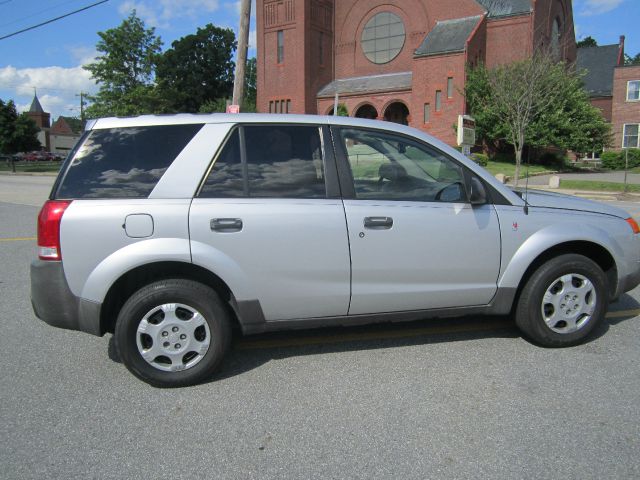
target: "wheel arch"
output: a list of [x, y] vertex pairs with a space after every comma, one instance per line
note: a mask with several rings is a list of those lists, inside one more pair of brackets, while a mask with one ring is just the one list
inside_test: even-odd
[[116, 320], [119, 312], [126, 301], [134, 292], [147, 285], [156, 281], [174, 278], [193, 280], [208, 286], [215, 290], [228, 308], [228, 312], [234, 327], [240, 327], [239, 314], [235, 297], [233, 293], [225, 281], [209, 270], [194, 264], [175, 261], [165, 261], [146, 264], [132, 269], [121, 275], [111, 286], [108, 290], [100, 311], [100, 333], [114, 333]]
[[516, 306], [522, 290], [530, 278], [537, 269], [545, 263], [554, 258], [564, 254], [576, 254], [581, 255], [595, 262], [603, 271], [607, 279], [607, 287], [609, 291], [609, 300], [613, 299], [617, 293], [618, 272], [615, 259], [611, 253], [604, 247], [597, 243], [581, 240], [563, 242], [553, 246], [545, 250], [539, 254], [533, 259], [524, 272], [518, 285], [512, 308]]

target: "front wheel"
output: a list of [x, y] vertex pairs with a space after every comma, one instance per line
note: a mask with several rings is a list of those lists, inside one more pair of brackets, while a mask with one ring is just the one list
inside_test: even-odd
[[192, 385], [209, 378], [222, 361], [230, 342], [229, 318], [222, 302], [214, 290], [200, 283], [188, 280], [173, 279], [155, 282], [137, 291], [125, 303], [118, 316], [115, 332], [115, 341], [124, 364], [134, 375], [153, 386], [162, 387], [176, 387]]
[[605, 316], [608, 300], [607, 280], [602, 270], [596, 263], [584, 256], [575, 254], [566, 254], [554, 258], [545, 263], [536, 270], [526, 283], [519, 298], [516, 311], [516, 324], [527, 337], [543, 346], [550, 347], [562, 347], [576, 345], [584, 340]]

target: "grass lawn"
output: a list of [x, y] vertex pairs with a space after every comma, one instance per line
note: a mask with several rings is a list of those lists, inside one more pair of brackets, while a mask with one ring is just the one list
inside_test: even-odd
[[[43, 172], [52, 172], [57, 173], [62, 165], [62, 162], [16, 162], [15, 165], [16, 169], [16, 173], [26, 172], [30, 173]], [[0, 164], [0, 172], [8, 172], [12, 171], [11, 165], [9, 163], [2, 161]]]
[[[505, 162], [498, 162], [490, 160], [485, 168], [487, 170], [494, 176], [499, 173], [512, 177], [515, 175], [515, 163]], [[535, 174], [552, 173], [557, 171], [557, 169], [540, 165], [535, 165], [533, 164], [528, 167], [529, 174]], [[526, 178], [527, 167], [525, 164], [521, 165], [520, 174], [521, 178]]]
[[[624, 183], [597, 181], [575, 180], [560, 180], [560, 188], [580, 190], [600, 191], [623, 192], [624, 187]], [[628, 192], [640, 193], [640, 185], [632, 184], [627, 184]]]

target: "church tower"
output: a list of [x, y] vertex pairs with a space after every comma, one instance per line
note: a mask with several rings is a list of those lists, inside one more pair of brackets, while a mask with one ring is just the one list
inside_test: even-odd
[[51, 151], [50, 136], [50, 113], [45, 112], [38, 99], [37, 94], [34, 93], [34, 96], [29, 111], [25, 114], [35, 122], [40, 131], [38, 134], [38, 139], [43, 146], [47, 151]]
[[334, 70], [333, 56], [334, 36], [334, 0], [257, 0], [257, 45], [258, 91], [257, 106], [258, 112], [285, 113], [326, 113], [317, 111], [316, 95], [320, 88], [333, 80]]

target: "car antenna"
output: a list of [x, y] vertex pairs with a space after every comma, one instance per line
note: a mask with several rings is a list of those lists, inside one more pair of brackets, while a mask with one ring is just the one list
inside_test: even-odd
[[523, 210], [525, 215], [529, 215], [528, 193], [529, 174], [530, 154], [530, 145], [527, 149], [526, 164], [526, 168], [525, 173], [526, 177], [525, 188], [524, 200], [525, 204]]

